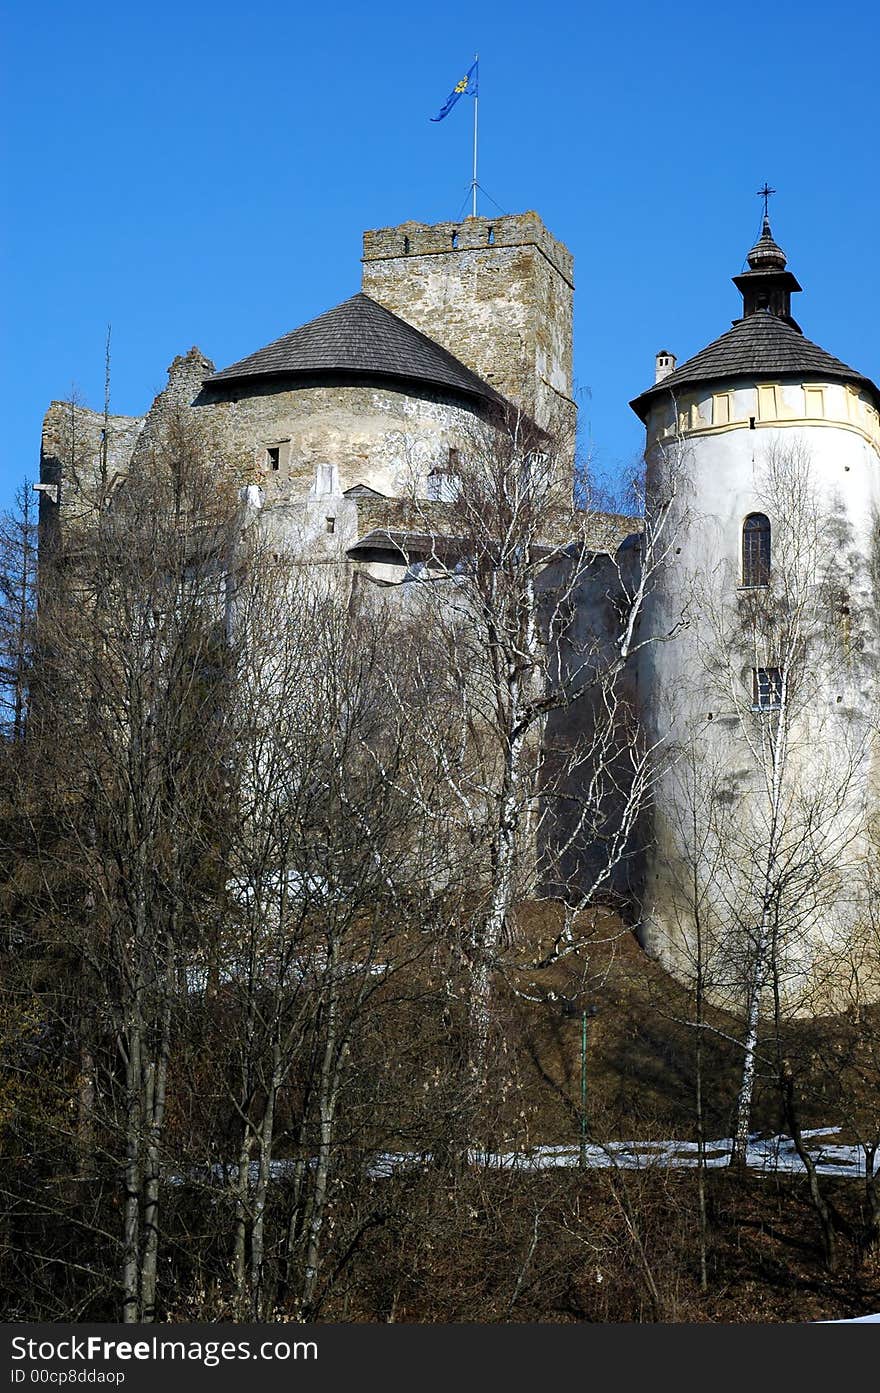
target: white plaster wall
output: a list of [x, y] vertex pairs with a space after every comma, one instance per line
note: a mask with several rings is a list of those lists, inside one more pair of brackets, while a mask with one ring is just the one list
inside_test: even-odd
[[[643, 650], [637, 673], [640, 705], [650, 737], [663, 741], [669, 762], [656, 790], [643, 883], [643, 935], [646, 946], [673, 970], [686, 975], [692, 965], [695, 927], [686, 902], [690, 864], [682, 828], [682, 764], [675, 754], [693, 732], [705, 767], [726, 767], [748, 784], [749, 758], [735, 718], [705, 675], [705, 637], [699, 622], [700, 596], [735, 609], [741, 577], [742, 523], [749, 512], [770, 511], [762, 500], [762, 467], [770, 448], [798, 446], [809, 452], [811, 477], [824, 513], [841, 537], [837, 576], [849, 599], [850, 629], [837, 647], [839, 661], [824, 660], [812, 716], [805, 714], [796, 733], [796, 772], [808, 794], [811, 780], [825, 777], [857, 747], [866, 749], [840, 823], [860, 819], [863, 826], [877, 802], [878, 749], [869, 729], [878, 703], [877, 613], [872, 564], [880, 499], [880, 454], [861, 429], [853, 428], [844, 386], [826, 388], [825, 420], [804, 423], [801, 386], [787, 383], [782, 394], [783, 422], [747, 427], [748, 416], [757, 415], [755, 386], [738, 385], [735, 406], [747, 423], [724, 430], [703, 427], [665, 445], [667, 454], [680, 456], [675, 543], [661, 580], [645, 608], [644, 635], [660, 639], [684, 621], [686, 627], [672, 641], [659, 641]], [[858, 896], [847, 891], [837, 907], [828, 906], [813, 935], [817, 954], [851, 927]], [[707, 390], [694, 402], [702, 422], [711, 423], [712, 394]], [[755, 658], [742, 653], [743, 684], [748, 681]], [[818, 965], [806, 951], [802, 976]]]

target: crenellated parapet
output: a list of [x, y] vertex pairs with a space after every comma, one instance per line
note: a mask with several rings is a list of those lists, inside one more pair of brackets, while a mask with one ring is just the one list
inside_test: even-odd
[[448, 350], [504, 396], [524, 407], [540, 424], [573, 439], [574, 426], [572, 321], [573, 303], [573, 259], [568, 249], [551, 234], [535, 212], [493, 218], [480, 217], [429, 225], [409, 221], [396, 227], [368, 231], [364, 234], [363, 291]]

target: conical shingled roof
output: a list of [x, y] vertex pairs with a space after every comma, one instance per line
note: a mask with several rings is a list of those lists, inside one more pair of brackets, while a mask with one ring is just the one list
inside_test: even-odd
[[488, 401], [499, 401], [499, 393], [444, 348], [363, 293], [358, 294], [256, 352], [207, 378], [206, 385], [219, 385], [252, 378], [314, 376], [339, 373], [386, 377], [412, 381], [461, 393]]
[[654, 400], [661, 395], [694, 385], [735, 378], [763, 378], [800, 377], [849, 382], [868, 388], [879, 403], [880, 393], [871, 380], [831, 355], [773, 314], [762, 310], [736, 322], [731, 329], [631, 402], [632, 409], [644, 420]]

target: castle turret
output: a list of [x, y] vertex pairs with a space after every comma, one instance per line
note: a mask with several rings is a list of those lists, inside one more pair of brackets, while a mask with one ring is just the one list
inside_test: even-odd
[[743, 297], [742, 314], [727, 332], [670, 372], [658, 356], [656, 381], [631, 404], [646, 426], [649, 493], [671, 501], [673, 541], [645, 614], [644, 637], [659, 640], [644, 648], [638, 679], [646, 734], [665, 752], [666, 766], [655, 791], [642, 891], [642, 933], [647, 947], [682, 976], [694, 971], [698, 919], [715, 949], [713, 991], [730, 1002], [744, 989], [758, 940], [757, 884], [780, 845], [804, 872], [778, 894], [801, 897], [787, 908], [782, 991], [797, 1007], [816, 1010], [820, 991], [831, 994], [829, 959], [859, 924], [856, 866], [880, 788], [870, 713], [876, 709], [878, 665], [873, 531], [880, 501], [880, 392], [871, 380], [807, 339], [791, 316], [791, 294], [801, 290], [765, 217], [761, 237], [748, 254], [748, 271], [732, 278]]

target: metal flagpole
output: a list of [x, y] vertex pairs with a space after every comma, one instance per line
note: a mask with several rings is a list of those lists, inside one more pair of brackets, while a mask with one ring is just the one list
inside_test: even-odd
[[[474, 97], [474, 123], [473, 156], [472, 199], [472, 216], [477, 217], [477, 163], [478, 141], [478, 87]], [[476, 54], [474, 62], [478, 63], [479, 54]]]

